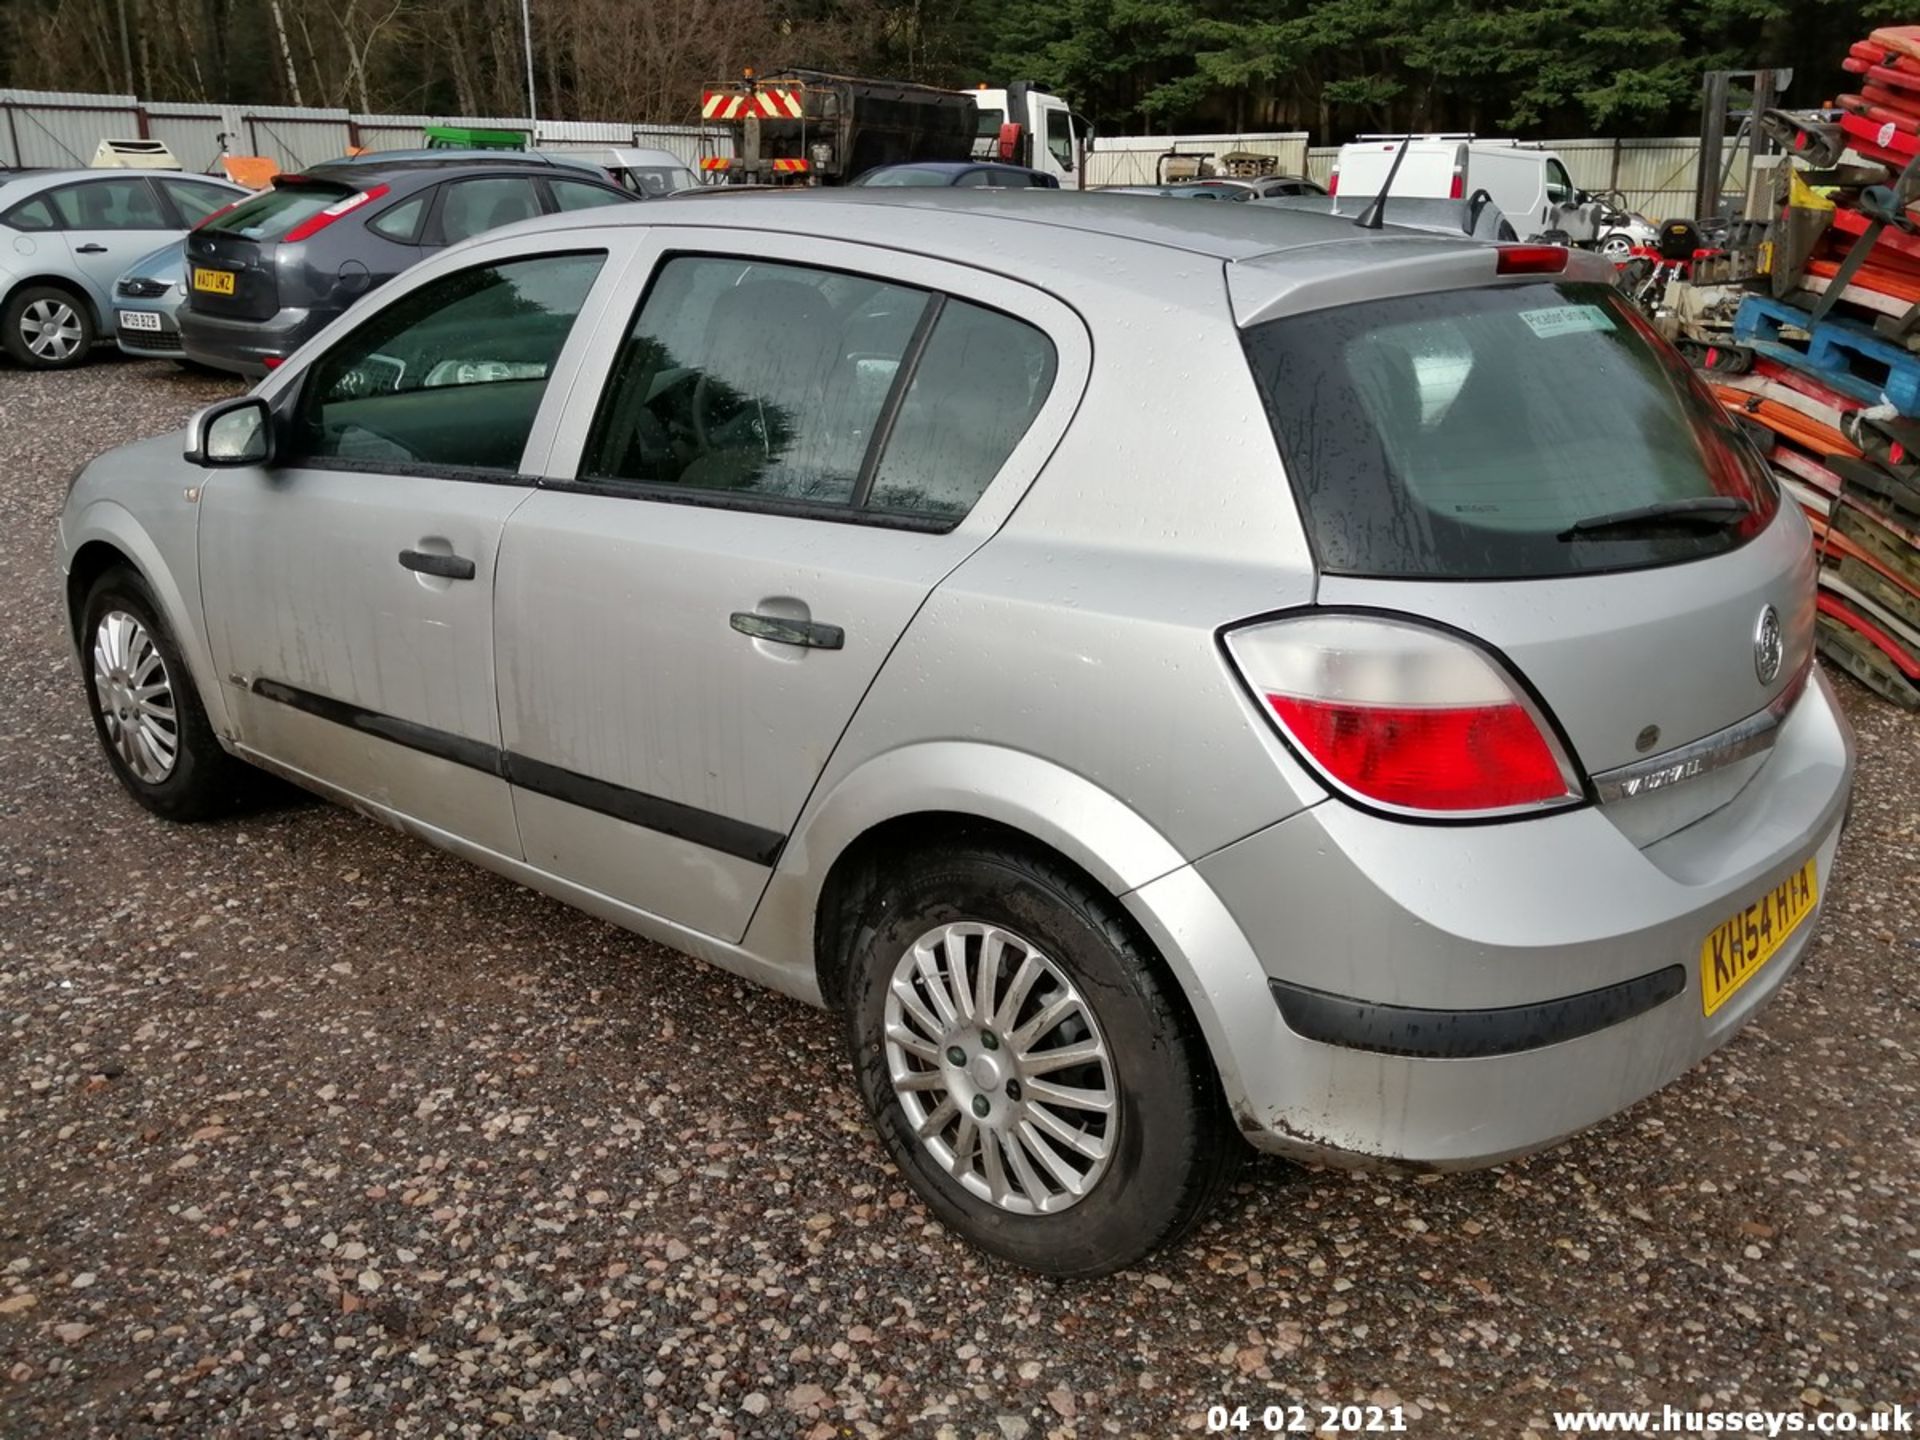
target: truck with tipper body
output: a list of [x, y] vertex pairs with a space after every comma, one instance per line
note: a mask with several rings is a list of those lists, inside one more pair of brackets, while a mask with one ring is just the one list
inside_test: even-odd
[[894, 80], [860, 78], [807, 69], [788, 69], [707, 86], [702, 95], [702, 120], [732, 129], [732, 154], [706, 154], [699, 161], [706, 178], [733, 184], [843, 185], [878, 166], [920, 162], [994, 160], [1036, 168], [1073, 186], [1084, 169], [1084, 156], [1091, 143], [1091, 126], [1059, 97], [1025, 81], [1001, 89], [958, 91]]

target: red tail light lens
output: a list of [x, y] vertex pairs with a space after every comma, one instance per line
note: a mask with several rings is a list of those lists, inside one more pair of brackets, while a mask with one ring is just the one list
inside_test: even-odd
[[1333, 788], [1356, 802], [1410, 816], [1476, 818], [1515, 816], [1579, 802], [1582, 792], [1571, 761], [1529, 698], [1492, 658], [1466, 641], [1412, 622], [1369, 615], [1325, 614], [1256, 624], [1228, 633], [1227, 650], [1291, 746]]
[[1453, 200], [1459, 200], [1464, 198], [1464, 176], [1457, 171], [1452, 175], [1449, 194], [1449, 198]]
[[351, 195], [307, 218], [288, 231], [282, 238], [284, 242], [290, 243], [305, 240], [347, 214], [389, 193], [390, 186], [381, 184]]
[[1558, 274], [1564, 271], [1568, 263], [1569, 251], [1564, 247], [1552, 245], [1510, 245], [1497, 246], [1496, 271], [1502, 275], [1525, 274]]

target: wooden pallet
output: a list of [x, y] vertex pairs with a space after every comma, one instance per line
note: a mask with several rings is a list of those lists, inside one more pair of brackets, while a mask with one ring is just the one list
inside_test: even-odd
[[[1768, 359], [1810, 375], [1828, 387], [1871, 404], [1885, 401], [1907, 416], [1920, 416], [1920, 357], [1858, 325], [1828, 317], [1816, 324], [1807, 312], [1764, 296], [1748, 295], [1742, 302], [1734, 322], [1734, 338]], [[1804, 335], [1804, 349], [1797, 341]]]

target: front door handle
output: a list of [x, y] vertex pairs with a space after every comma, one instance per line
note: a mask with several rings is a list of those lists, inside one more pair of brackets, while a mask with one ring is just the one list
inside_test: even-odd
[[90, 243], [76, 247], [76, 253], [89, 255], [107, 253], [107, 247], [97, 243]]
[[729, 619], [732, 629], [759, 640], [802, 647], [838, 650], [844, 647], [844, 630], [839, 626], [749, 612], [734, 612]]
[[404, 568], [421, 573], [451, 580], [472, 580], [476, 573], [475, 563], [470, 559], [450, 554], [406, 549], [399, 552], [399, 564]]

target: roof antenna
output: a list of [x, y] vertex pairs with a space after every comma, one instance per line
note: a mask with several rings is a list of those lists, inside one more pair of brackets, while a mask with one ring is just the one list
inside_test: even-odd
[[1390, 188], [1413, 137], [1410, 133], [1403, 139], [1395, 155], [1379, 194], [1354, 223], [1359, 228], [1374, 230], [1382, 228], [1385, 205]]

